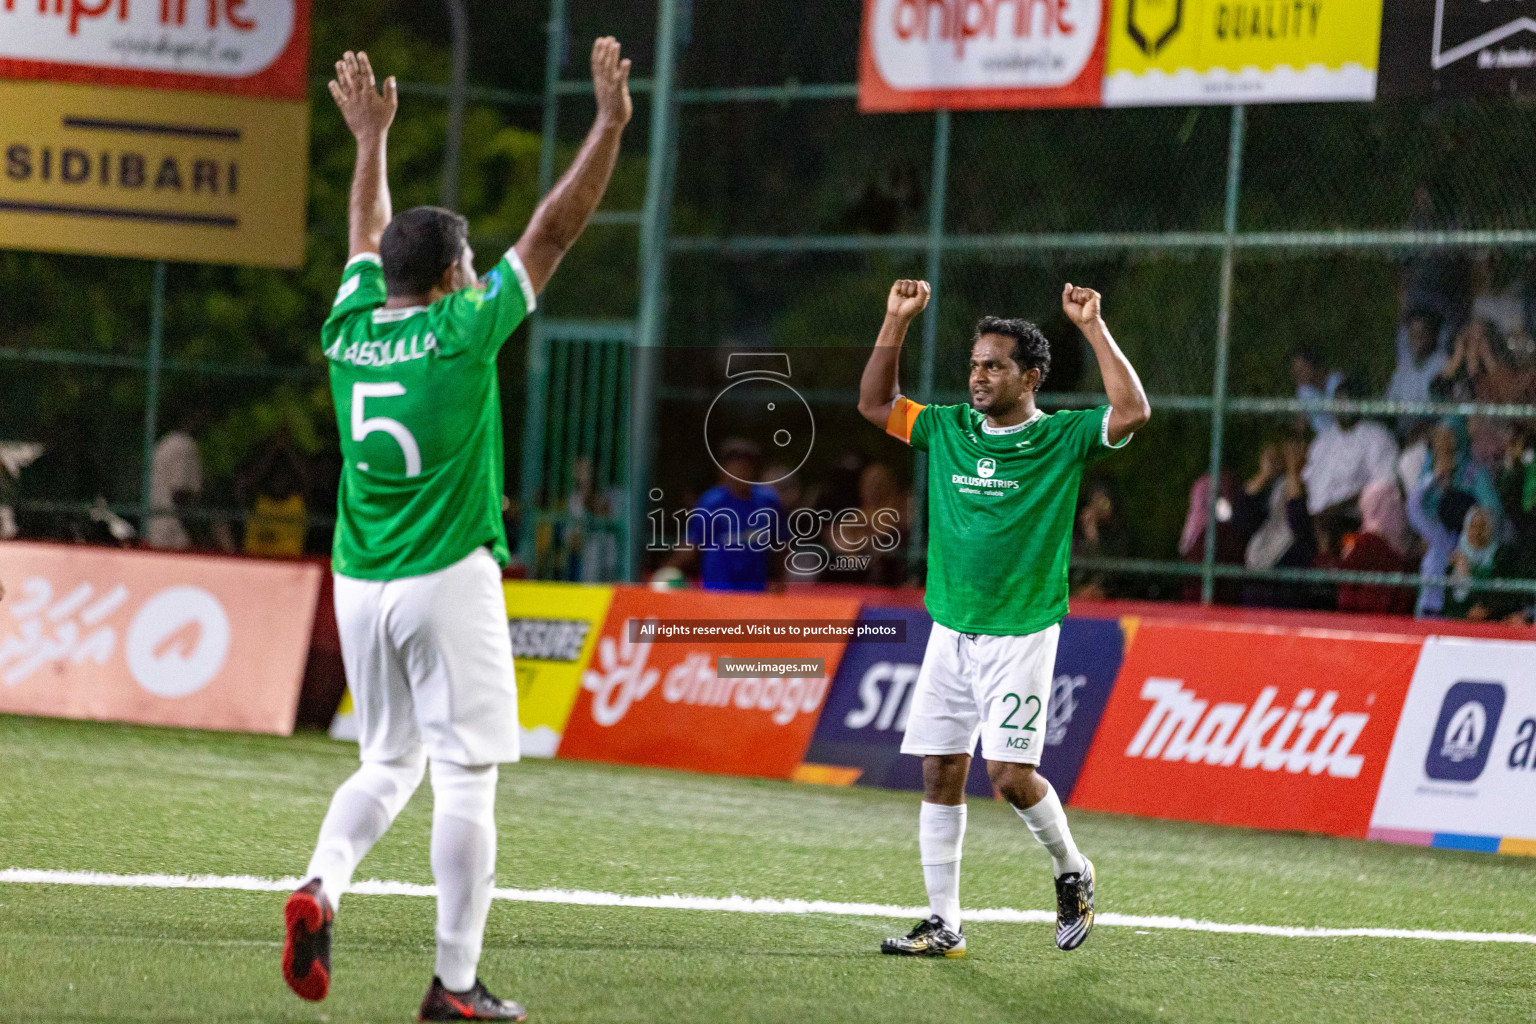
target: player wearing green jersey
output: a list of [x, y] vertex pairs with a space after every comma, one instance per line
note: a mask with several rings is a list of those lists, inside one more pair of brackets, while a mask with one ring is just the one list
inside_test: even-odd
[[386, 172], [386, 138], [398, 101], [393, 77], [379, 91], [366, 54], [346, 53], [329, 88], [358, 144], [349, 216], [350, 258], [322, 335], [340, 431], [343, 461], [333, 553], [336, 611], [346, 673], [356, 706], [362, 766], [334, 795], [302, 886], [285, 905], [284, 977], [297, 994], [318, 1001], [329, 991], [331, 920], [360, 860], [389, 827], [430, 768], [434, 801], [430, 860], [438, 890], [436, 971], [418, 1020], [524, 1020], [523, 1007], [490, 995], [476, 974], [493, 886], [496, 839], [494, 804], [498, 765], [519, 759], [517, 703], [500, 568], [509, 556], [501, 516], [504, 459], [496, 357], [583, 228], [606, 190], [632, 108], [627, 85], [630, 64], [613, 38], [596, 40], [591, 61], [598, 117], [570, 168], [538, 206], [521, 238], [477, 281], [463, 216], [430, 206], [392, 216]]
[[1084, 464], [1126, 444], [1151, 415], [1143, 387], [1101, 317], [1101, 295], [1090, 289], [1065, 285], [1062, 307], [1087, 338], [1097, 358], [1110, 404], [1096, 409], [1043, 413], [1034, 397], [1050, 368], [1050, 344], [1029, 321], [986, 317], [977, 326], [970, 353], [970, 405], [922, 406], [901, 396], [897, 377], [900, 349], [911, 321], [928, 305], [929, 284], [903, 279], [890, 292], [885, 320], [861, 380], [859, 410], [868, 420], [928, 454], [929, 530], [926, 604], [934, 623], [911, 703], [902, 752], [923, 756], [924, 794], [919, 823], [920, 854], [932, 915], [903, 937], [886, 939], [881, 951], [898, 955], [964, 956], [965, 942], [960, 919], [959, 870], [966, 817], [964, 786], [979, 734], [989, 777], [1051, 855], [1058, 905], [1056, 943], [1063, 950], [1078, 948], [1093, 924], [1094, 866], [1075, 846], [1059, 797], [1038, 771], [1060, 623], [1067, 613], [1068, 558], [1078, 491]]

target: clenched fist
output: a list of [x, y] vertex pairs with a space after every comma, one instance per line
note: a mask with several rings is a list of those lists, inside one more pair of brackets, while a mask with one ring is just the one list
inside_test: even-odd
[[1062, 297], [1063, 310], [1070, 319], [1081, 327], [1087, 327], [1101, 317], [1101, 294], [1090, 288], [1078, 287], [1068, 283], [1064, 286]]
[[902, 279], [894, 283], [888, 297], [887, 308], [887, 315], [909, 322], [922, 312], [928, 303], [931, 295], [931, 287], [927, 281]]

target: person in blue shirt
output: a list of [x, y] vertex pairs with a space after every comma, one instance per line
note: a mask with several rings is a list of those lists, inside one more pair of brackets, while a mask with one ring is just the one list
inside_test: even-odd
[[752, 482], [759, 478], [760, 453], [756, 445], [741, 439], [730, 439], [721, 444], [719, 483], [702, 496], [687, 518], [687, 542], [700, 553], [700, 583], [703, 589], [733, 591], [766, 591], [771, 577], [776, 579], [781, 563], [780, 552], [785, 535], [782, 506], [772, 487]]

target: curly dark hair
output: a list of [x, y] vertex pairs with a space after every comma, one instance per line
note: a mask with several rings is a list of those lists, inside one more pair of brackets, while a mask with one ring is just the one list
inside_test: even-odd
[[1023, 372], [1037, 368], [1041, 374], [1034, 390], [1039, 390], [1049, 373], [1051, 362], [1049, 342], [1036, 324], [1026, 319], [985, 316], [977, 322], [972, 345], [985, 334], [995, 334], [1010, 338], [1015, 342], [1010, 356]]

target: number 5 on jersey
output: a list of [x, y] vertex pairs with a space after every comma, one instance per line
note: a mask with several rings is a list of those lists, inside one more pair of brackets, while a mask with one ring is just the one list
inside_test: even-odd
[[[351, 421], [352, 441], [359, 444], [376, 431], [387, 433], [396, 441], [403, 453], [406, 478], [418, 476], [422, 469], [422, 460], [418, 443], [408, 428], [397, 420], [382, 416], [366, 417], [364, 406], [367, 399], [397, 397], [407, 394], [405, 387], [398, 382], [374, 383], [356, 382], [353, 386], [351, 404]], [[366, 462], [359, 462], [358, 469], [369, 470]]]

